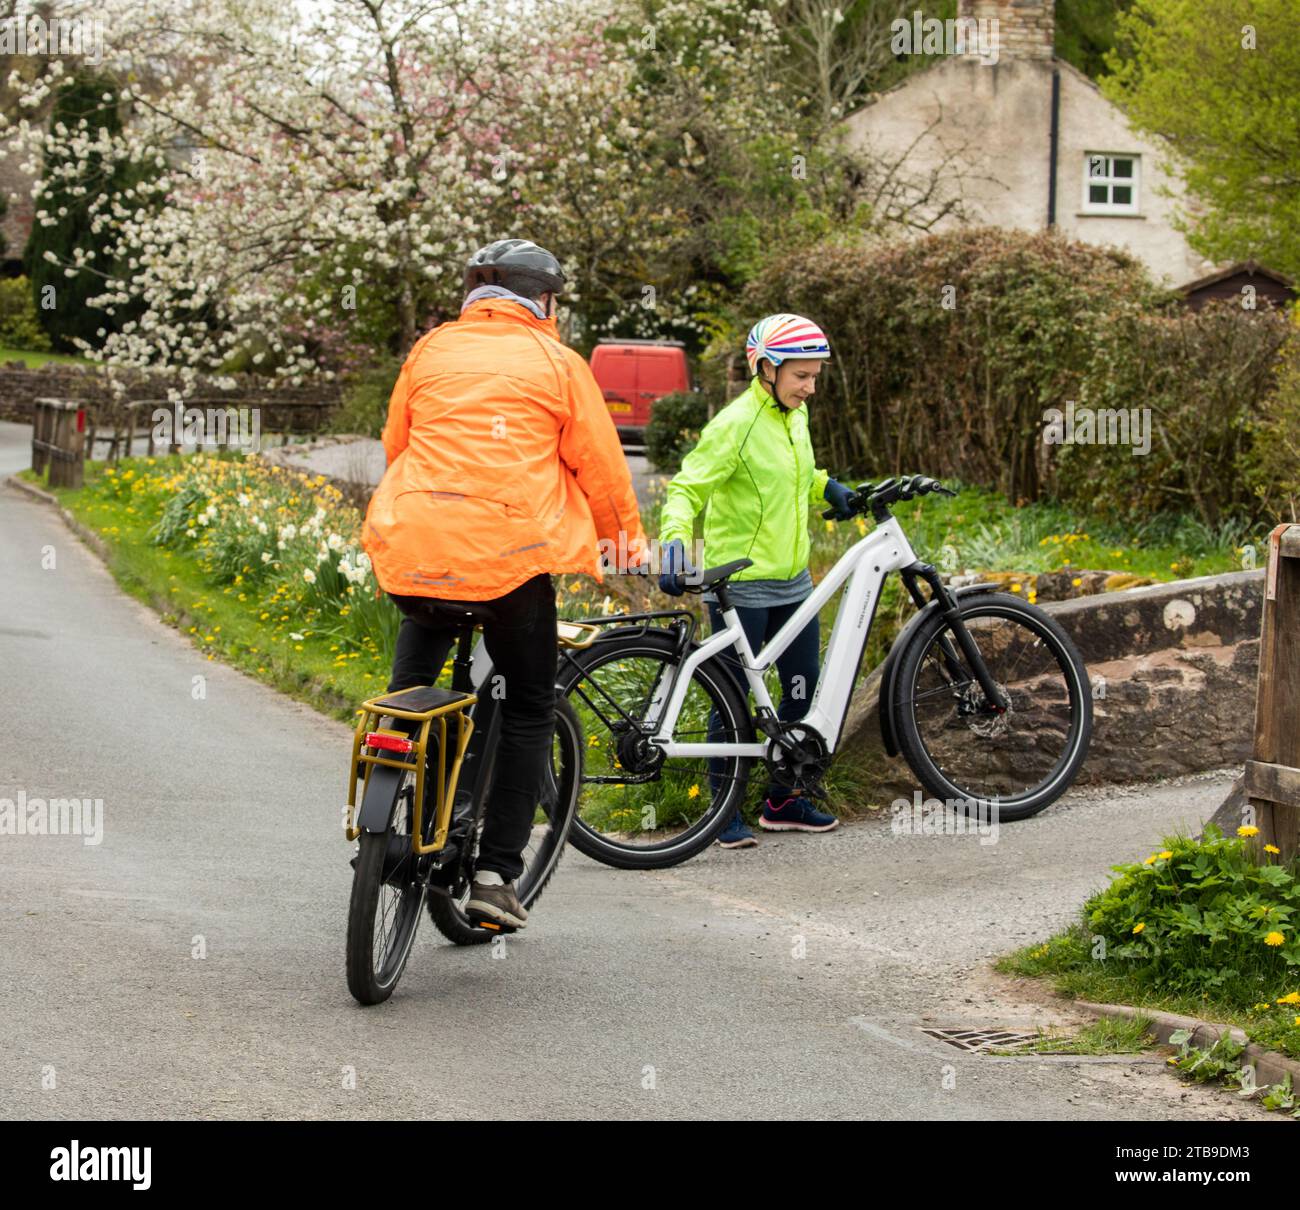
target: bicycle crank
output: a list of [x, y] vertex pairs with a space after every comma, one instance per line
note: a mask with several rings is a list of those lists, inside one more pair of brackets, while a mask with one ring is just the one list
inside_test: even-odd
[[771, 779], [776, 784], [797, 790], [805, 790], [814, 797], [821, 798], [825, 796], [821, 784], [831, 760], [824, 737], [811, 727], [797, 722], [778, 724], [779, 729], [767, 731], [771, 738], [763, 757]]

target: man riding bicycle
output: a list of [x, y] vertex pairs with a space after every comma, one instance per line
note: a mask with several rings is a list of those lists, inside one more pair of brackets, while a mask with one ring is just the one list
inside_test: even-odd
[[368, 507], [362, 540], [379, 584], [403, 613], [388, 691], [435, 683], [466, 613], [481, 622], [502, 711], [499, 747], [467, 912], [470, 919], [523, 928], [527, 917], [512, 885], [521, 873], [554, 731], [557, 607], [552, 574], [583, 572], [601, 579], [598, 539], [641, 560], [645, 541], [627, 462], [599, 387], [585, 361], [560, 341], [554, 310], [565, 276], [553, 254], [523, 239], [502, 239], [479, 249], [467, 264], [462, 315], [422, 336], [406, 359], [391, 397], [383, 437], [389, 466]]

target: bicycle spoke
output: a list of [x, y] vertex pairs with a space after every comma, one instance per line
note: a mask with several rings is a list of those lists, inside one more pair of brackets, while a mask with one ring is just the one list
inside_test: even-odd
[[[746, 765], [737, 757], [667, 757], [624, 770], [621, 760], [630, 753], [635, 763], [647, 760], [651, 750], [630, 740], [646, 730], [645, 718], [671, 678], [674, 669], [669, 653], [652, 648], [634, 653], [610, 652], [607, 659], [587, 665], [569, 691], [571, 703], [578, 709], [588, 742], [578, 820], [586, 829], [630, 846], [664, 843], [665, 838], [680, 835], [713, 818], [714, 804], [729, 801]], [[672, 738], [677, 743], [736, 741], [736, 732], [720, 715], [710, 720], [720, 707], [698, 672], [687, 685]]]
[[912, 714], [922, 746], [941, 775], [973, 798], [1006, 800], [1028, 795], [1049, 780], [1069, 754], [1073, 708], [1061, 657], [1026, 619], [997, 615], [965, 617], [965, 624], [995, 685], [1008, 704], [1006, 711], [990, 711], [977, 680], [948, 684], [940, 644], [952, 631], [943, 628], [932, 640], [918, 667], [910, 693], [899, 698], [899, 704]]

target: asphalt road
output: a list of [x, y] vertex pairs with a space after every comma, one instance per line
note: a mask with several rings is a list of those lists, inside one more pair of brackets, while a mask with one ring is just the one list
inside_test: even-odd
[[[205, 657], [126, 595], [47, 506], [0, 485], [0, 796], [102, 798], [102, 843], [75, 836], [0, 835], [0, 1116], [20, 1118], [542, 1117], [609, 1118], [1191, 1119], [1269, 1116], [1225, 1094], [1181, 1085], [1155, 1059], [990, 1058], [966, 1055], [919, 1032], [922, 1026], [1019, 1024], [1074, 1019], [989, 973], [987, 958], [1059, 928], [1115, 862], [1144, 856], [1169, 829], [1198, 826], [1223, 797], [1226, 775], [1161, 788], [1075, 795], [1036, 819], [1005, 828], [993, 846], [973, 837], [893, 836], [886, 821], [859, 823], [822, 837], [766, 836], [755, 851], [711, 852], [670, 872], [637, 874], [607, 870], [570, 850], [525, 932], [492, 948], [456, 949], [424, 921], [404, 981], [388, 1004], [363, 1010], [349, 998], [342, 970], [350, 852], [340, 830], [349, 729]], [[13, 464], [23, 435], [0, 427], [0, 466]]]

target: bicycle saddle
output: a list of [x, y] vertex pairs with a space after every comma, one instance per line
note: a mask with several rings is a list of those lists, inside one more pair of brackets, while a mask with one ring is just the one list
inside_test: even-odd
[[700, 573], [700, 581], [698, 585], [688, 585], [688, 590], [694, 590], [698, 591], [712, 587], [739, 571], [752, 565], [753, 561], [747, 558], [737, 560], [712, 568], [706, 569]]

